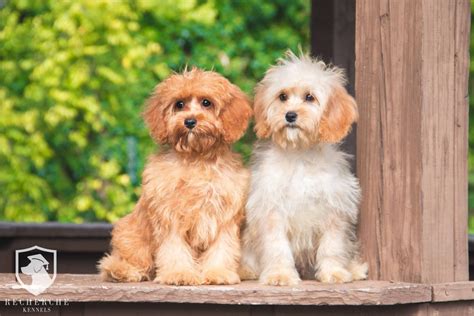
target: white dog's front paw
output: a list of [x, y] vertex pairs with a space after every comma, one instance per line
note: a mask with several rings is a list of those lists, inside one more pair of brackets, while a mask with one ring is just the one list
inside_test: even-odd
[[328, 268], [320, 270], [316, 275], [316, 280], [317, 278], [320, 282], [327, 283], [343, 283], [352, 282], [353, 280], [352, 273], [351, 273], [347, 270], [345, 268], [339, 267], [335, 267], [331, 268]]
[[295, 269], [283, 268], [276, 268], [262, 273], [260, 277], [260, 283], [267, 285], [284, 286], [293, 286], [298, 284], [301, 280], [298, 273]]
[[348, 269], [352, 274], [353, 279], [356, 280], [363, 280], [367, 279], [368, 273], [368, 265], [365, 261], [365, 263], [360, 263], [357, 261], [353, 261], [349, 264]]

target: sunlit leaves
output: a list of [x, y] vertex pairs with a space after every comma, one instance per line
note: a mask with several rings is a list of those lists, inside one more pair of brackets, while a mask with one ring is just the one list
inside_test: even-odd
[[[120, 1], [98, 0], [17, 0], [7, 2], [0, 10], [0, 190], [0, 220], [81, 222], [88, 221], [114, 221], [131, 211], [140, 193], [140, 175], [147, 156], [156, 150], [140, 117], [143, 103], [157, 83], [172, 72], [182, 70], [186, 64], [217, 70], [250, 93], [269, 65], [288, 48], [296, 49], [299, 44], [307, 49], [309, 33], [309, 0], [275, 1], [126, 0]], [[251, 132], [233, 147], [248, 159], [254, 137]]]

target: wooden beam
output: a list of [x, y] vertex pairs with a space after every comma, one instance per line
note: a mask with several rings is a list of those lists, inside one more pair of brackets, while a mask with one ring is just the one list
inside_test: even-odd
[[[82, 275], [58, 274], [54, 284], [38, 297], [54, 314], [109, 315], [127, 315], [131, 314], [156, 315], [158, 309], [160, 315], [294, 315], [344, 315], [348, 314], [361, 315], [472, 315], [474, 311], [474, 302], [472, 294], [473, 282], [461, 282], [445, 284], [426, 284], [379, 281], [361, 281], [345, 284], [324, 284], [313, 281], [305, 281], [296, 287], [286, 287], [264, 286], [254, 282], [244, 282], [238, 285], [200, 286], [164, 286], [151, 282], [129, 283], [114, 283], [101, 281], [98, 275]], [[19, 287], [14, 274], [0, 274], [0, 313], [7, 315], [25, 312], [24, 308], [30, 308], [31, 313], [36, 306], [34, 297], [25, 290]]]
[[470, 316], [474, 314], [474, 301], [463, 301], [459, 302], [449, 302], [443, 303], [423, 304], [419, 305], [416, 312], [415, 311], [410, 315], [423, 316], [421, 315], [432, 316], [448, 315], [459, 316]]
[[369, 263], [369, 275], [371, 279], [417, 282], [447, 282], [468, 280], [467, 221], [467, 137], [468, 118], [467, 87], [469, 61], [470, 0], [437, 1], [433, 0], [357, 0], [356, 5], [356, 97], [360, 110], [357, 139], [357, 169], [363, 191], [359, 232], [362, 240], [365, 258]]
[[467, 282], [457, 282], [434, 284], [432, 286], [433, 290], [433, 294], [432, 301], [435, 302], [460, 301], [461, 300], [469, 300], [474, 302], [474, 282], [465, 281]]

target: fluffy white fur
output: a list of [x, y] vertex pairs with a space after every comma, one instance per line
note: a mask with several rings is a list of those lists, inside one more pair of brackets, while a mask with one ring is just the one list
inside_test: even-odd
[[[345, 82], [343, 71], [306, 56], [298, 57], [290, 53], [286, 59], [280, 60], [278, 65], [271, 68], [257, 88], [255, 97], [256, 131], [260, 140], [255, 147], [252, 160], [250, 193], [246, 207], [246, 223], [243, 236], [243, 254], [240, 271], [241, 279], [259, 278], [262, 284], [279, 285], [293, 285], [299, 283], [301, 277], [313, 277], [325, 283], [346, 282], [367, 278], [367, 265], [359, 262], [359, 248], [355, 234], [355, 226], [357, 222], [360, 191], [359, 182], [350, 171], [347, 155], [339, 150], [337, 144], [348, 132], [351, 124], [358, 117], [355, 101], [348, 95], [343, 86]], [[294, 123], [288, 123], [284, 115], [290, 111], [296, 112], [299, 116]], [[288, 98], [283, 101], [278, 97], [283, 93]], [[308, 94], [314, 97], [313, 102], [306, 99]]]

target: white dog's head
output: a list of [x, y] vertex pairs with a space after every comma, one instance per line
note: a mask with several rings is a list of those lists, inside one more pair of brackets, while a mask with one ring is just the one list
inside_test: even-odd
[[349, 95], [344, 87], [346, 81], [343, 70], [336, 67], [327, 65], [322, 61], [303, 55], [299, 57], [289, 51], [285, 58], [279, 60], [276, 66], [271, 67], [257, 87], [254, 103], [255, 117], [255, 130], [259, 138], [267, 138], [271, 137], [274, 142], [283, 148], [307, 148], [318, 142], [336, 143], [342, 140], [350, 130], [352, 123], [356, 121], [358, 117], [357, 107], [354, 99]]

